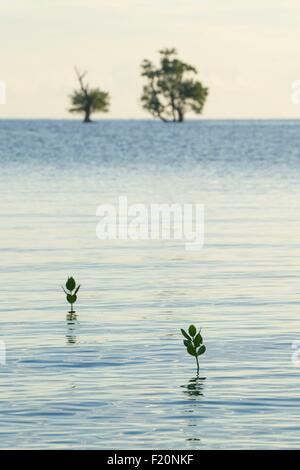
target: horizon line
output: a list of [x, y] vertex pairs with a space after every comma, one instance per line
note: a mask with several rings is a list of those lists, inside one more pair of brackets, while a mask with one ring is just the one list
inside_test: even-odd
[[[183, 124], [187, 122], [219, 121], [285, 121], [296, 121], [300, 120], [300, 116], [298, 117], [217, 117], [195, 118], [191, 118], [185, 119], [183, 123], [178, 123]], [[37, 117], [0, 117], [0, 121], [61, 121], [76, 122], [85, 123], [80, 119], [73, 118]], [[140, 121], [159, 122], [165, 125], [170, 124], [178, 124], [177, 122], [170, 121], [166, 123], [154, 118], [130, 117], [122, 118], [124, 117], [116, 117], [114, 118], [97, 118], [93, 119], [91, 123], [106, 121]]]

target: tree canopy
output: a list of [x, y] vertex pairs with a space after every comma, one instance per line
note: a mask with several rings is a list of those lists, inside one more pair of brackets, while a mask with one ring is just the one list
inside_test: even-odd
[[91, 114], [95, 112], [108, 112], [109, 108], [110, 100], [110, 96], [108, 92], [104, 92], [99, 88], [90, 88], [89, 85], [84, 83], [84, 78], [87, 72], [81, 73], [76, 69], [75, 70], [80, 86], [79, 90], [75, 90], [70, 96], [72, 107], [68, 110], [72, 113], [80, 113], [84, 115], [83, 122], [87, 123], [91, 122]]
[[156, 67], [150, 60], [144, 60], [142, 64], [142, 76], [147, 79], [147, 83], [143, 88], [143, 92], [141, 98], [143, 108], [151, 113], [154, 117], [158, 117], [165, 122], [182, 122], [187, 112], [192, 111], [197, 114], [201, 114], [208, 94], [208, 88], [204, 87], [200, 81], [196, 81], [194, 77], [198, 74], [196, 68], [178, 59], [176, 49], [164, 49], [159, 51], [160, 57], [159, 67]]

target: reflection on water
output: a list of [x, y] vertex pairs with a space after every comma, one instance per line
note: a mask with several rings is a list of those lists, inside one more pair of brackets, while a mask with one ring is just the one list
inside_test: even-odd
[[192, 400], [196, 400], [199, 397], [203, 397], [204, 395], [203, 391], [204, 387], [204, 383], [206, 379], [206, 377], [201, 377], [197, 376], [191, 379], [190, 379], [188, 383], [184, 385], [180, 386], [184, 389], [183, 393], [189, 396]]
[[[7, 349], [6, 367], [0, 367], [0, 448], [149, 449], [191, 448], [201, 438], [201, 448], [297, 448], [300, 441], [300, 373], [291, 360], [291, 344], [299, 339], [300, 179], [300, 122], [284, 121], [187, 122], [181, 126], [145, 121], [101, 121], [89, 127], [73, 121], [1, 121], [0, 128], [0, 271], [1, 278], [0, 332]], [[128, 203], [199, 203], [205, 205], [205, 245], [202, 251], [186, 251], [182, 243], [140, 240], [102, 241], [96, 238], [96, 207], [102, 203], [116, 204], [120, 195], [128, 195]], [[180, 328], [192, 323], [202, 328], [207, 351], [201, 358], [200, 378], [194, 377], [195, 362], [183, 349]], [[78, 319], [66, 317], [67, 307], [60, 286], [71, 273], [82, 281], [82, 286], [77, 303]]]
[[66, 320], [67, 330], [66, 337], [68, 345], [69, 344], [75, 344], [78, 342], [78, 338], [76, 334], [77, 324], [77, 318], [75, 314], [73, 313], [69, 313], [67, 316], [67, 322]]
[[75, 312], [68, 312], [67, 316], [66, 317], [67, 321], [75, 321], [77, 320], [77, 316]]
[[188, 404], [184, 409], [186, 417], [185, 434], [190, 437], [186, 437], [186, 441], [199, 445], [202, 440], [198, 435], [203, 433], [201, 432], [202, 427], [201, 418], [199, 420], [191, 419], [191, 416], [201, 416], [201, 411], [202, 401], [204, 398], [204, 388], [206, 377], [201, 377], [197, 376], [192, 378], [185, 384], [180, 386], [183, 390], [185, 397], [188, 397]]

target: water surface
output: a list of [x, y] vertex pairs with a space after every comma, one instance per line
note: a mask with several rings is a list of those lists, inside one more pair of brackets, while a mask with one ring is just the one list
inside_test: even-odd
[[[300, 123], [293, 121], [197, 121], [176, 125], [147, 121], [103, 121], [90, 125], [69, 121], [0, 121], [0, 221], [1, 339], [7, 347], [7, 364], [0, 367], [0, 448], [75, 448], [79, 449], [138, 448], [224, 449], [229, 448], [297, 448], [300, 438], [300, 366], [292, 362], [292, 342], [300, 341], [299, 324], [299, 228]], [[129, 203], [178, 202], [197, 202], [205, 205], [205, 245], [202, 251], [186, 251], [182, 242], [151, 241], [101, 241], [96, 238], [96, 207], [103, 202], [116, 203], [119, 195], [127, 195]], [[193, 358], [186, 355], [179, 330], [192, 322], [201, 327], [208, 351], [201, 359], [200, 377], [196, 378]], [[71, 273], [83, 284], [76, 307], [78, 318], [73, 323], [66, 320], [67, 306], [60, 286]]]

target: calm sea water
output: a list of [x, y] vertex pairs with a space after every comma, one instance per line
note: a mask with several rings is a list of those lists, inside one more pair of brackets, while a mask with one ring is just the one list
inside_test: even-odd
[[[68, 121], [0, 121], [0, 221], [1, 339], [6, 344], [6, 365], [0, 366], [0, 448], [141, 448], [219, 449], [232, 448], [296, 448], [300, 446], [300, 363], [294, 346], [300, 349], [300, 225], [299, 221], [300, 169], [300, 123], [293, 121], [198, 121], [177, 125], [146, 121], [104, 121], [89, 125]], [[101, 241], [96, 238], [96, 207], [103, 202], [116, 203], [119, 195], [127, 195], [129, 203], [174, 202], [197, 202], [205, 205], [205, 247], [200, 251], [187, 251], [181, 242], [151, 241]], [[201, 328], [208, 351], [201, 359], [200, 379], [196, 378], [194, 359], [186, 355], [179, 330], [192, 322]], [[82, 285], [76, 307], [78, 319], [69, 323], [66, 318], [68, 308], [60, 285], [72, 274]]]

